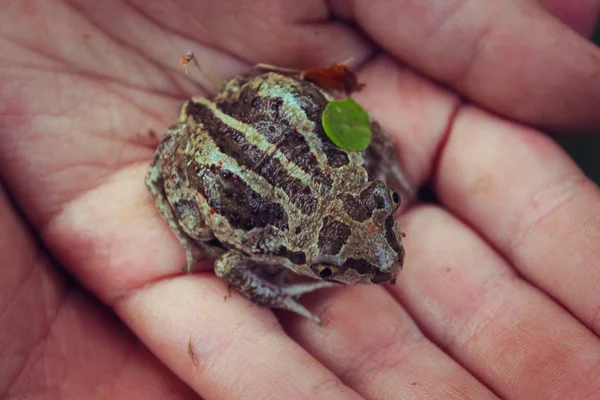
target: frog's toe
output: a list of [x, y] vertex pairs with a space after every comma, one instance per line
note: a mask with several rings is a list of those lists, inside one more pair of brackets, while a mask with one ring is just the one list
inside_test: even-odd
[[294, 312], [314, 321], [320, 326], [322, 322], [321, 319], [295, 300], [300, 295], [321, 289], [336, 286], [335, 283], [323, 281], [318, 282], [302, 283], [290, 285], [280, 288], [285, 296], [281, 302], [277, 307]]
[[336, 284], [332, 282], [322, 281], [317, 281], [319, 282], [301, 283], [286, 286], [282, 288], [283, 293], [289, 296], [296, 297], [306, 293], [325, 288], [336, 286]]
[[322, 320], [316, 315], [312, 313], [305, 307], [299, 303], [291, 297], [285, 297], [282, 302], [282, 303], [277, 306], [279, 308], [294, 312], [302, 316], [312, 320], [318, 324], [318, 325], [322, 325]]

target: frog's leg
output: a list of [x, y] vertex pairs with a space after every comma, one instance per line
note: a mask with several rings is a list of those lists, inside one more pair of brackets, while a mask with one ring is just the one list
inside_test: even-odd
[[[195, 259], [197, 261], [201, 259], [216, 259], [224, 253], [225, 249], [216, 238], [211, 228], [207, 227], [198, 204], [198, 193], [192, 190], [180, 188], [177, 196], [169, 196], [171, 207], [178, 222], [178, 225], [185, 235], [192, 241], [190, 245], [195, 246], [193, 250], [196, 254]], [[169, 185], [167, 185], [167, 194], [169, 190]], [[186, 273], [190, 271], [186, 267]]]
[[229, 251], [220, 257], [215, 263], [215, 269], [216, 275], [222, 278], [246, 297], [260, 305], [272, 308], [279, 308], [291, 311], [313, 320], [318, 324], [321, 324], [321, 319], [297, 302], [295, 298], [305, 293], [324, 288], [335, 286], [335, 283], [323, 281], [283, 285], [272, 282], [262, 276], [260, 266], [251, 260], [234, 251]]
[[398, 160], [398, 155], [396, 149], [396, 144], [393, 139], [384, 133], [378, 123], [372, 119], [371, 125], [372, 135], [372, 139], [370, 145], [364, 152], [365, 166], [369, 172], [375, 179], [384, 181], [387, 184], [397, 190], [401, 190], [409, 197], [414, 196], [414, 188], [412, 188], [405, 175]]
[[[212, 249], [208, 246], [203, 244], [204, 237], [208, 237], [211, 235], [208, 228], [204, 229], [197, 227], [198, 237], [192, 237], [182, 229], [178, 222], [173, 209], [167, 198], [165, 190], [165, 183], [161, 171], [161, 163], [165, 152], [170, 150], [163, 148], [162, 151], [157, 152], [153, 160], [145, 180], [146, 185], [157, 207], [168, 223], [173, 233], [174, 233], [185, 250], [186, 256], [186, 266], [183, 268], [186, 273], [190, 273], [199, 260], [210, 258], [216, 258]], [[175, 137], [177, 134], [170, 130], [166, 133]]]

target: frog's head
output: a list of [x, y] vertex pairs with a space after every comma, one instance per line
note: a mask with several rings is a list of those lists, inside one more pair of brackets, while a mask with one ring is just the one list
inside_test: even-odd
[[332, 212], [325, 217], [318, 238], [318, 255], [310, 268], [322, 279], [349, 284], [393, 282], [402, 268], [404, 257], [404, 250], [402, 242], [403, 233], [393, 214], [399, 208], [400, 198], [396, 192], [390, 189], [381, 181], [372, 181], [357, 195], [343, 194], [337, 201], [337, 207], [332, 207]]

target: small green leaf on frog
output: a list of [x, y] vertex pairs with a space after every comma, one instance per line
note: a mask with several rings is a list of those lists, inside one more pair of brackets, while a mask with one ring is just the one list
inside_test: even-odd
[[362, 151], [366, 149], [370, 143], [372, 136], [369, 117], [366, 111], [360, 105], [350, 98], [346, 98], [341, 100], [334, 100], [328, 103], [322, 115], [322, 124], [325, 132], [332, 142], [342, 149], [349, 151]]

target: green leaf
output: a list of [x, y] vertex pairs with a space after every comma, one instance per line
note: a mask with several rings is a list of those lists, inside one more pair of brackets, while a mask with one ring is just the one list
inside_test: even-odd
[[342, 149], [349, 151], [361, 151], [366, 149], [370, 143], [372, 136], [369, 117], [366, 111], [360, 105], [350, 98], [346, 98], [341, 100], [334, 100], [328, 103], [322, 115], [322, 124], [325, 132], [332, 142]]

